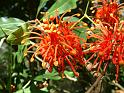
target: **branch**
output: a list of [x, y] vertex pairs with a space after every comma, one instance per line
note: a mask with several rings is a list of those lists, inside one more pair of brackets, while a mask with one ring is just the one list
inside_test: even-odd
[[97, 85], [103, 76], [104, 76], [105, 72], [103, 72], [97, 79], [94, 83], [85, 93], [91, 93], [91, 92]]
[[124, 88], [118, 83], [114, 81], [112, 83], [119, 88], [124, 91]]

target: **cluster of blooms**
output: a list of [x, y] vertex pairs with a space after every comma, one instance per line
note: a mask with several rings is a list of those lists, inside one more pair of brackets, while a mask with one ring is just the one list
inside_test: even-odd
[[[81, 45], [80, 42], [82, 39], [72, 32], [74, 25], [75, 27], [77, 22], [69, 22], [68, 19], [65, 22], [63, 19], [64, 14], [59, 18], [58, 16], [52, 17], [45, 19], [41, 22], [40, 21], [36, 19], [32, 29], [30, 30], [31, 35], [29, 39], [34, 39], [32, 40], [36, 42], [28, 48], [27, 51], [28, 52], [31, 50], [36, 49], [31, 58], [31, 62], [32, 61], [36, 58], [40, 58], [43, 68], [47, 68], [51, 73], [53, 66], [59, 70], [57, 71], [63, 75], [65, 68], [66, 70], [66, 65], [69, 65], [76, 76], [79, 76], [79, 73], [75, 70], [77, 65], [81, 65], [85, 64], [91, 60], [94, 60], [94, 65], [97, 64], [98, 66], [98, 71], [103, 64], [104, 66], [104, 70], [105, 72], [107, 67], [110, 62], [112, 62], [116, 67], [116, 80], [118, 79], [119, 67], [122, 64], [124, 64], [124, 21], [119, 20], [119, 11], [122, 7], [123, 4], [120, 5], [115, 1], [110, 0], [109, 3], [107, 0], [103, 0], [102, 4], [101, 6], [97, 8], [96, 14], [94, 20], [95, 25], [94, 26], [95, 29], [99, 29], [99, 32], [95, 32], [96, 30], [89, 31], [87, 32], [88, 36], [88, 40], [92, 38], [96, 40], [89, 43], [90, 42], [85, 42]], [[90, 55], [92, 56], [87, 59], [83, 58], [85, 57], [83, 56], [88, 54], [92, 54]], [[85, 48], [85, 50], [81, 50], [83, 49], [82, 45], [90, 45]]]
[[96, 39], [95, 42], [92, 42], [90, 47], [89, 48], [89, 52], [94, 54], [87, 60], [87, 62], [95, 57], [94, 64], [94, 66], [97, 62], [98, 66], [98, 70], [97, 70], [98, 72], [100, 68], [103, 64], [104, 66], [104, 70], [105, 72], [106, 68], [111, 61], [116, 67], [116, 80], [118, 80], [119, 66], [122, 64], [124, 64], [124, 21], [120, 21], [118, 13], [119, 13], [119, 10], [121, 7], [117, 2], [110, 0], [110, 2], [107, 2], [107, 0], [103, 0], [102, 5], [101, 7], [97, 8], [96, 16], [95, 20], [96, 24], [95, 23], [95, 28], [100, 30], [100, 31], [95, 33], [95, 31], [89, 31], [88, 34], [89, 35], [88, 38], [94, 38]]
[[[80, 38], [74, 33], [72, 31], [71, 26], [76, 22], [68, 22], [69, 19], [68, 19], [65, 21], [64, 22], [62, 16], [59, 18], [58, 16], [54, 17], [52, 16], [48, 19], [43, 19], [43, 21], [41, 22], [37, 19], [36, 18], [35, 23], [32, 28], [34, 29], [29, 33], [31, 33], [30, 40], [32, 39], [36, 42], [34, 44], [27, 49], [27, 52], [31, 51], [30, 50], [35, 48], [35, 52], [33, 54], [31, 58], [31, 61], [33, 61], [35, 57], [37, 58], [39, 57], [42, 62], [42, 67], [48, 69], [49, 72], [51, 72], [53, 67], [57, 68], [59, 73], [62, 73], [62, 77], [64, 74], [64, 70], [66, 69], [67, 63], [69, 67], [70, 66], [75, 75], [75, 76], [79, 76], [79, 73], [75, 71], [77, 64], [83, 65], [81, 64], [84, 64], [83, 58], [83, 54], [81, 44], [80, 45], [81, 38]], [[80, 14], [74, 14], [78, 16]]]

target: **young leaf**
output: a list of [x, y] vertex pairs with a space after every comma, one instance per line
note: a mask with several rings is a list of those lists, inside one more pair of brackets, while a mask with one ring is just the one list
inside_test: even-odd
[[12, 18], [2, 17], [0, 19], [0, 37], [1, 37], [5, 36], [3, 32], [4, 31], [6, 35], [8, 35], [14, 32], [20, 28], [20, 26], [24, 29], [22, 30], [26, 30], [25, 25], [26, 23], [22, 20], [16, 18]]
[[25, 38], [29, 36], [30, 35], [26, 34], [28, 35], [24, 34], [24, 30], [25, 31], [21, 26], [17, 29], [7, 37], [7, 42], [11, 44], [16, 45], [21, 44], [21, 41]]
[[0, 19], [0, 37], [8, 36], [7, 41], [12, 44], [20, 44], [21, 40], [26, 36], [23, 36], [24, 32], [27, 31], [27, 23], [22, 20], [16, 18], [12, 18], [2, 17]]

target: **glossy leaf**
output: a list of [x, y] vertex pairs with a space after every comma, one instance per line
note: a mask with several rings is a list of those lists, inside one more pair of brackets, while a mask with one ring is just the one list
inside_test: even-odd
[[27, 31], [27, 23], [19, 19], [15, 18], [9, 18], [3, 17], [1, 18], [0, 19], [0, 37], [2, 37], [6, 36], [7, 37], [8, 35], [7, 41], [12, 44], [20, 44], [21, 40], [25, 37], [24, 34], [25, 31]]
[[54, 15], [52, 16], [57, 15], [56, 12], [57, 10], [59, 15], [60, 14], [61, 14], [65, 12], [66, 11], [73, 9], [77, 7], [76, 5], [76, 1], [78, 0], [57, 0], [47, 12], [48, 12], [48, 16], [52, 15]]
[[[19, 29], [20, 25], [24, 30], [26, 30], [25, 25], [26, 23], [22, 20], [16, 18], [12, 18], [2, 17], [0, 19], [0, 37], [5, 36], [3, 32], [4, 31], [6, 35], [8, 35], [12, 33], [13, 32], [14, 32]], [[2, 32], [2, 30], [3, 30], [3, 31]]]

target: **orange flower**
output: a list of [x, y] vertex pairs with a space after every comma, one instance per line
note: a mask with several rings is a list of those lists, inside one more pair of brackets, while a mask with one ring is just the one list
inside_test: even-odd
[[34, 40], [34, 44], [27, 49], [27, 51], [31, 50], [32, 48], [35, 49], [35, 50], [31, 58], [31, 61], [38, 57], [42, 62], [43, 69], [44, 68], [48, 68], [48, 72], [49, 70], [51, 72], [53, 67], [57, 68], [59, 73], [60, 72], [61, 72], [63, 76], [63, 74], [66, 67], [67, 63], [71, 68], [75, 75], [75, 76], [79, 76], [79, 74], [80, 73], [76, 72], [75, 68], [77, 64], [84, 64], [83, 59], [83, 55], [82, 48], [80, 42], [81, 39], [74, 33], [71, 31], [73, 30], [69, 28], [75, 23], [73, 22], [71, 22], [63, 21], [61, 16], [60, 18], [57, 17], [51, 17], [48, 19], [44, 19], [42, 23], [38, 20], [36, 18], [36, 24], [32, 27], [34, 27], [32, 31], [30, 32], [32, 36], [28, 39], [32, 39]]
[[[118, 3], [114, 1], [113, 3], [112, 0], [109, 1], [111, 2], [107, 2], [107, 0], [103, 0], [101, 7], [98, 7], [97, 10], [95, 17], [97, 17], [94, 19], [99, 19], [100, 20], [108, 26], [107, 24], [111, 25], [113, 27], [115, 22], [117, 21], [115, 20], [119, 20], [118, 12], [119, 8], [119, 4]], [[113, 16], [114, 17], [111, 16], [112, 14]]]
[[98, 27], [100, 31], [101, 32], [97, 33], [96, 34], [92, 32], [88, 33], [90, 35], [87, 37], [92, 38], [98, 39], [94, 42], [92, 42], [92, 46], [88, 49], [89, 51], [89, 53], [93, 53], [91, 57], [89, 59], [88, 58], [86, 62], [90, 61], [91, 59], [95, 58], [94, 62], [94, 66], [97, 62], [98, 66], [98, 70], [97, 70], [98, 72], [100, 68], [103, 64], [105, 66], [104, 69], [105, 72], [106, 70], [106, 65], [108, 65], [111, 61], [116, 67], [116, 80], [118, 80], [119, 66], [123, 64], [124, 64], [124, 31], [123, 33], [122, 29], [124, 26], [124, 22], [123, 22], [119, 24], [115, 23], [115, 25], [113, 29], [109, 30], [108, 27], [103, 25], [101, 21], [99, 21], [97, 26], [96, 24], [96, 28]]

